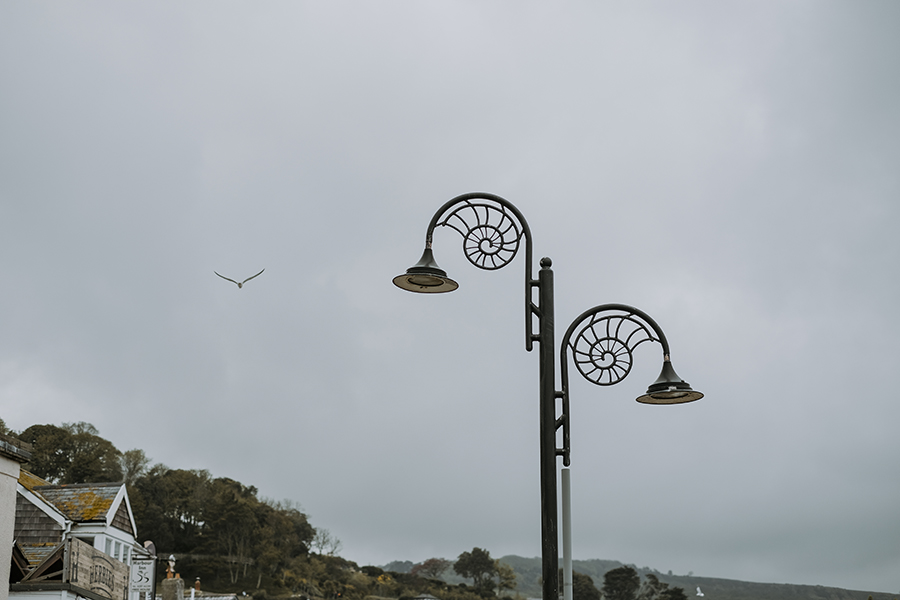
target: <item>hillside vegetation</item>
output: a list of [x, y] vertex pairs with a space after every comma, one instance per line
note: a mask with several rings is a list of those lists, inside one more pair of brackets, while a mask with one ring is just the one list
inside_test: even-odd
[[[696, 597], [696, 587], [701, 588], [705, 600], [866, 600], [870, 597], [874, 600], [900, 600], [900, 594], [895, 594], [848, 590], [823, 586], [761, 583], [687, 575], [674, 575], [670, 573], [663, 573], [647, 567], [635, 568], [643, 580], [650, 573], [671, 586], [683, 588], [689, 597]], [[517, 591], [529, 598], [539, 598], [541, 593], [539, 582], [541, 571], [541, 558], [525, 558], [513, 555], [501, 557], [500, 561], [511, 565], [519, 576]], [[599, 587], [605, 574], [611, 570], [625, 565], [617, 561], [592, 559], [594, 560], [573, 560], [573, 571], [590, 576]]]
[[[175, 469], [152, 463], [141, 449], [120, 451], [89, 423], [32, 426], [19, 433], [9, 431], [0, 418], [0, 433], [16, 436], [32, 445], [33, 460], [24, 468], [42, 478], [60, 484], [125, 481], [141, 541], [153, 540], [160, 558], [175, 554], [177, 572], [190, 583], [199, 577], [204, 591], [246, 593], [258, 600], [278, 596], [310, 599], [345, 598], [349, 600], [408, 599], [427, 593], [441, 600], [484, 600], [498, 597], [522, 600], [541, 597], [541, 559], [510, 555], [494, 560], [487, 550], [474, 548], [452, 560], [434, 557], [419, 563], [399, 561], [383, 566], [360, 566], [339, 556], [341, 543], [325, 529], [314, 527], [296, 501], [275, 501], [259, 497], [257, 488], [226, 478], [217, 478], [205, 470]], [[707, 600], [898, 600], [898, 595], [815, 586], [755, 583], [667, 573], [625, 565], [617, 561], [596, 560], [573, 560], [575, 600], [623, 599], [628, 600], [661, 600], [695, 597], [696, 588], [701, 588]], [[617, 580], [609, 574], [626, 575], [625, 580]]]

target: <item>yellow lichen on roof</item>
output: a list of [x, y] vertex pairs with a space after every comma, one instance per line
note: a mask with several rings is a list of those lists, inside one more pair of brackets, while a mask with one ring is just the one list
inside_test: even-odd
[[32, 567], [38, 565], [47, 557], [52, 554], [55, 549], [59, 546], [59, 542], [49, 542], [30, 545], [21, 545], [20, 548], [27, 561]]
[[61, 498], [55, 501], [56, 506], [65, 513], [72, 516], [79, 516], [80, 520], [89, 521], [95, 520], [106, 515], [112, 503], [112, 499], [99, 495], [89, 488], [82, 490], [74, 490], [70, 497]]
[[24, 487], [30, 491], [34, 491], [33, 487], [40, 486], [45, 486], [50, 485], [50, 483], [31, 473], [23, 469], [20, 471], [20, 475], [18, 481]]

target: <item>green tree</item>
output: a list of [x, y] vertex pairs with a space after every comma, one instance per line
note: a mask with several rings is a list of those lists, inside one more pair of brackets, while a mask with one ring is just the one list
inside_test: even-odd
[[497, 578], [497, 594], [502, 595], [504, 590], [515, 590], [517, 583], [516, 574], [514, 569], [510, 565], [503, 563], [499, 559], [494, 561], [494, 572]]
[[648, 573], [645, 577], [645, 581], [641, 583], [639, 591], [637, 595], [637, 600], [659, 600], [661, 594], [668, 588], [669, 584], [659, 581], [658, 577], [652, 573]]
[[627, 566], [623, 566], [609, 571], [604, 575], [604, 583], [601, 590], [605, 600], [636, 600], [636, 594], [640, 585], [640, 579], [638, 573], [633, 567]]
[[595, 585], [592, 578], [588, 575], [573, 571], [573, 592], [572, 590], [573, 600], [600, 600], [601, 596], [600, 592]]
[[659, 596], [660, 600], [688, 600], [683, 588], [679, 587], [672, 587], [674, 588], [669, 588], [662, 592]]
[[[581, 573], [573, 571], [573, 591], [572, 589], [573, 600], [600, 600], [601, 596], [600, 590], [597, 589], [591, 577]], [[558, 576], [559, 586], [559, 594], [561, 598], [564, 594], [564, 576], [563, 569], [560, 567]]]
[[204, 542], [203, 531], [205, 523], [204, 513], [211, 494], [212, 478], [207, 470], [174, 470], [158, 463], [136, 480], [129, 490], [129, 494], [139, 533], [143, 540], [152, 540], [159, 549], [170, 552], [185, 553], [196, 551]]
[[298, 507], [288, 501], [282, 502], [265, 501], [259, 503], [256, 508], [259, 528], [256, 534], [254, 553], [256, 564], [258, 568], [257, 588], [259, 588], [264, 574], [270, 577], [278, 579], [282, 585], [286, 585], [286, 573], [294, 558], [307, 554], [314, 530], [308, 523], [306, 515], [301, 512]]
[[121, 463], [120, 467], [123, 474], [123, 479], [126, 484], [131, 485], [140, 477], [146, 474], [150, 461], [142, 449], [133, 449], [127, 451], [122, 454]]
[[279, 513], [266, 504], [261, 504], [257, 506], [258, 515], [257, 519], [260, 526], [256, 538], [256, 544], [254, 550], [255, 563], [258, 569], [256, 588], [260, 589], [263, 573], [270, 577], [275, 577], [279, 570], [289, 562], [291, 557], [287, 549], [283, 547], [284, 538], [279, 535], [279, 529], [285, 525]]
[[62, 427], [51, 425], [34, 425], [26, 429], [19, 437], [32, 445], [32, 459], [26, 468], [36, 475], [53, 483], [68, 484], [77, 483], [122, 482], [121, 453], [111, 442], [100, 437], [97, 428], [88, 423], [64, 423]]
[[476, 588], [484, 589], [488, 586], [492, 587], [491, 580], [494, 570], [494, 562], [488, 551], [476, 547], [470, 552], [465, 552], [461, 553], [453, 567], [455, 572], [463, 577], [472, 579]]
[[252, 486], [245, 486], [239, 482], [226, 478], [218, 478], [212, 481], [210, 497], [203, 510], [204, 524], [204, 533], [208, 533], [207, 549], [226, 557], [231, 584], [237, 583], [239, 577], [245, 577], [251, 561], [252, 553], [256, 545], [259, 531], [259, 525], [256, 508], [259, 502], [256, 496], [257, 489]]
[[661, 582], [656, 575], [649, 573], [645, 576], [645, 581], [641, 584], [637, 596], [637, 600], [687, 600], [683, 588], [678, 587], [670, 588], [668, 583]]
[[63, 429], [54, 425], [31, 425], [20, 434], [20, 439], [32, 445], [32, 457], [26, 468], [34, 474], [52, 483], [58, 483], [66, 473], [71, 460], [70, 454], [68, 450], [70, 434]]

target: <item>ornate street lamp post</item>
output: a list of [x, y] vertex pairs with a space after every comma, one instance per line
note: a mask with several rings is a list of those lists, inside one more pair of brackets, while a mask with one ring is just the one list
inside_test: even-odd
[[[582, 313], [568, 328], [563, 338], [560, 353], [562, 391], [556, 391], [553, 274], [550, 258], [541, 258], [538, 279], [532, 277], [532, 237], [527, 222], [517, 208], [507, 200], [490, 193], [469, 193], [453, 198], [437, 211], [428, 226], [424, 253], [418, 263], [392, 280], [399, 288], [421, 293], [439, 293], [454, 291], [458, 286], [435, 262], [432, 251], [433, 232], [437, 226], [451, 227], [463, 236], [463, 252], [474, 266], [487, 270], [497, 270], [509, 264], [518, 252], [523, 238], [525, 242], [525, 343], [526, 351], [532, 351], [534, 341], [540, 344], [540, 447], [541, 475], [543, 600], [557, 600], [559, 594], [556, 457], [561, 456], [566, 467], [570, 464], [568, 358], [570, 351], [577, 370], [589, 381], [600, 386], [614, 385], [626, 377], [631, 370], [633, 350], [643, 342], [660, 342], [663, 353], [663, 364], [660, 376], [637, 401], [649, 404], [679, 404], [703, 398], [703, 394], [694, 390], [676, 374], [671, 364], [668, 341], [657, 323], [640, 309], [621, 304], [602, 304]], [[557, 447], [557, 431], [562, 428], [562, 448]], [[557, 416], [557, 399], [561, 400], [560, 414]], [[534, 288], [538, 291], [538, 303], [534, 302]], [[538, 332], [534, 332], [534, 318], [538, 320]]]

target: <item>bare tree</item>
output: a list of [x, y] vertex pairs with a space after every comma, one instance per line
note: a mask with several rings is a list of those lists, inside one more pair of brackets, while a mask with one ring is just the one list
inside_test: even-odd
[[421, 563], [416, 565], [411, 569], [410, 573], [419, 576], [436, 579], [440, 577], [453, 563], [447, 559], [439, 558], [430, 558]]
[[321, 528], [317, 528], [311, 542], [312, 547], [316, 549], [319, 554], [325, 554], [331, 556], [335, 555], [342, 547], [341, 541], [332, 535], [327, 529]]

